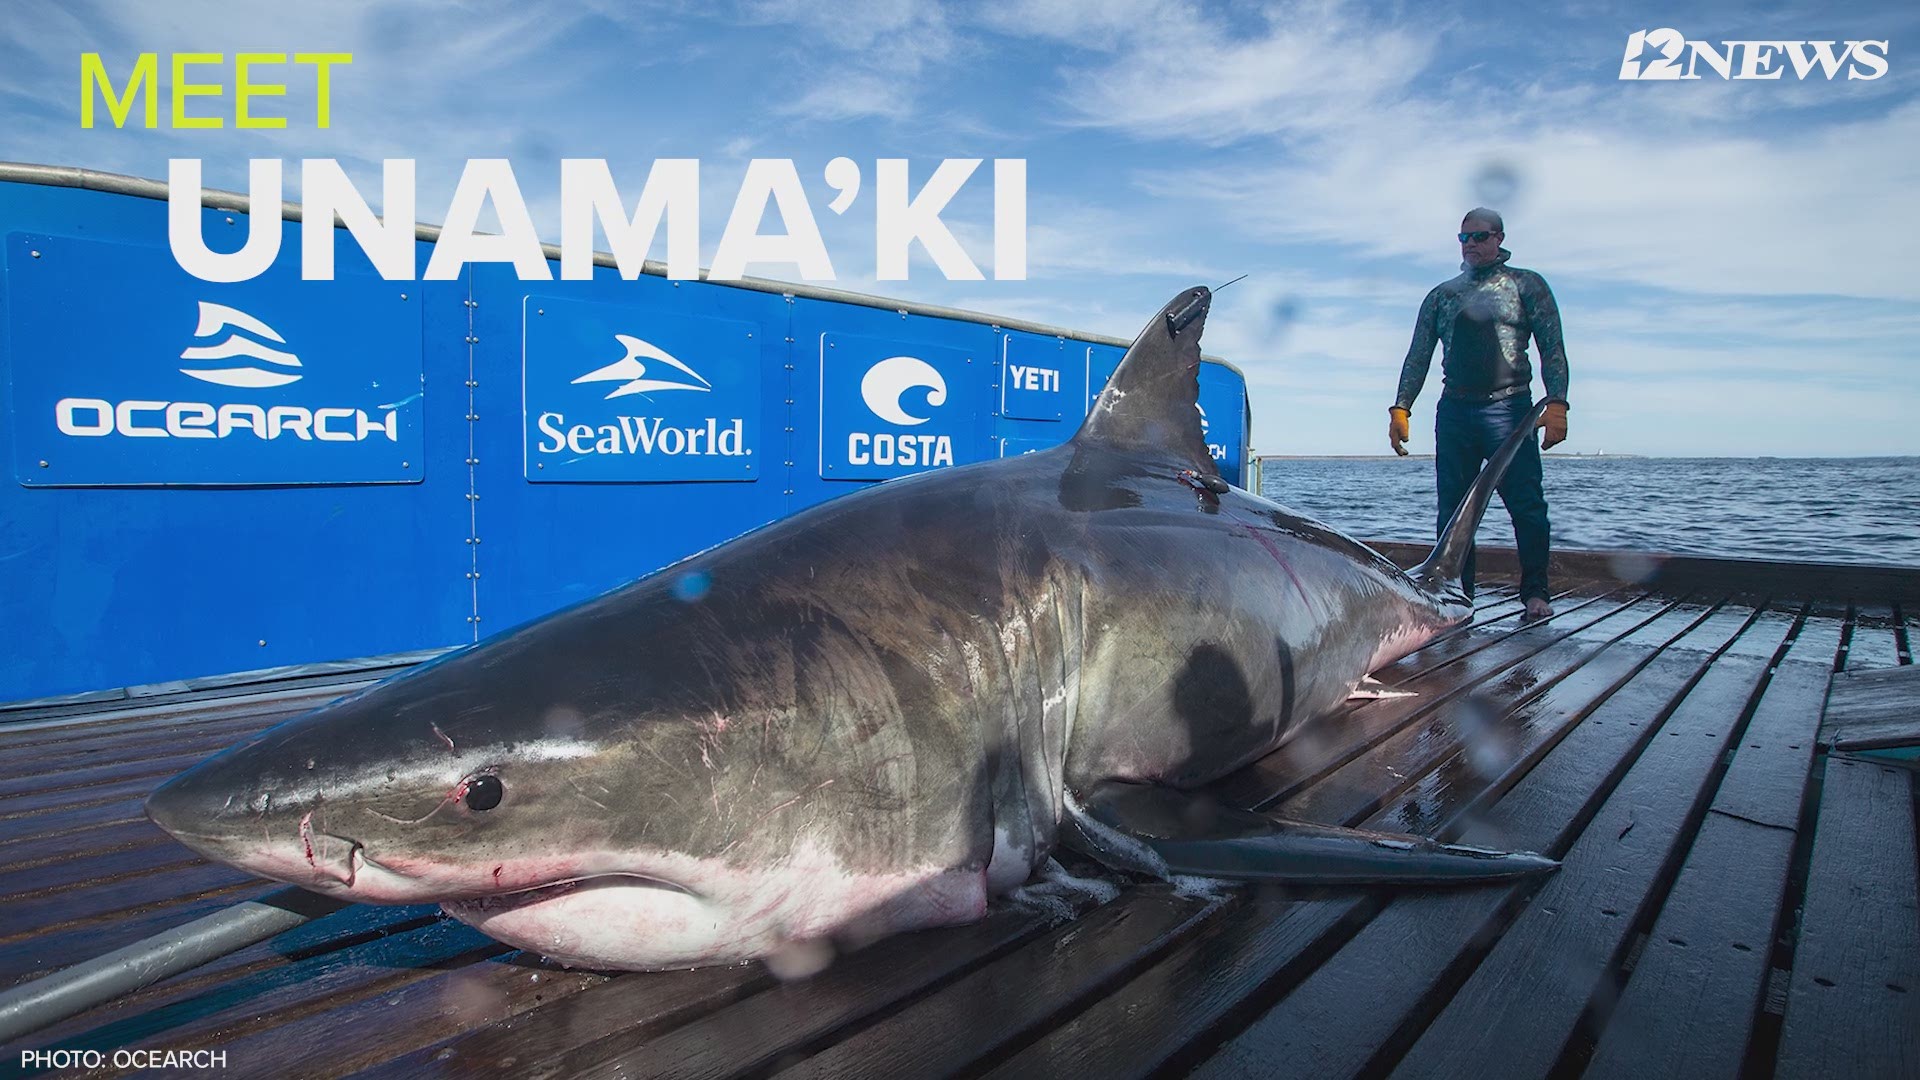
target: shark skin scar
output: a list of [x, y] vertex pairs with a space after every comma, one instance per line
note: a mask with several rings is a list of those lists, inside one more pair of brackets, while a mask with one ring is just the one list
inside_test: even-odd
[[1234, 518], [1246, 527], [1248, 534], [1259, 543], [1285, 572], [1304, 601], [1311, 605], [1312, 599], [1302, 582], [1276, 544], [1262, 532], [1259, 527], [1236, 512], [1230, 512]]

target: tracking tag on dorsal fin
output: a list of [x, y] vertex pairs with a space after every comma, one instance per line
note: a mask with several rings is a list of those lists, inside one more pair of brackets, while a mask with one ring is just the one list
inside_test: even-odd
[[1162, 454], [1205, 477], [1217, 477], [1219, 467], [1207, 449], [1198, 404], [1198, 375], [1201, 362], [1200, 341], [1212, 295], [1209, 289], [1197, 286], [1176, 296], [1141, 329], [1072, 441], [1077, 445]]

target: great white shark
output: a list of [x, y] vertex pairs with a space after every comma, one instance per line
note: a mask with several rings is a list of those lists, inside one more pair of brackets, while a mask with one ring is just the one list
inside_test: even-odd
[[1143, 328], [1073, 440], [1053, 450], [894, 480], [800, 512], [588, 601], [465, 648], [259, 734], [168, 781], [146, 803], [153, 822], [202, 855], [323, 893], [377, 904], [435, 903], [496, 939], [579, 966], [651, 969], [737, 962], [854, 931], [866, 935], [979, 919], [992, 897], [1024, 884], [1061, 845], [1130, 871], [1310, 883], [1482, 881], [1550, 870], [1550, 860], [1276, 818], [1220, 805], [1194, 790], [1272, 751], [1309, 722], [1341, 707], [1364, 677], [1472, 616], [1459, 572], [1492, 490], [1531, 422], [1490, 462], [1428, 561], [1409, 573], [1337, 530], [1223, 482], [1202, 438], [1196, 383], [1210, 291], [1198, 287], [1179, 294]]

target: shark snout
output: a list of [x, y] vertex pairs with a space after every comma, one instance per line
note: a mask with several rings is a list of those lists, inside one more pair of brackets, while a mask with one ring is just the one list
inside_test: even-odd
[[199, 851], [198, 843], [215, 839], [220, 829], [219, 820], [230, 807], [230, 798], [207, 789], [205, 785], [194, 783], [194, 769], [166, 782], [148, 796], [145, 806], [147, 815], [159, 828]]
[[221, 769], [217, 759], [171, 779], [147, 797], [146, 812], [155, 825], [198, 854], [271, 877], [328, 891], [332, 885], [352, 887], [364, 862], [360, 842], [328, 830], [322, 808], [296, 806], [285, 794], [278, 797], [271, 791], [238, 784]]

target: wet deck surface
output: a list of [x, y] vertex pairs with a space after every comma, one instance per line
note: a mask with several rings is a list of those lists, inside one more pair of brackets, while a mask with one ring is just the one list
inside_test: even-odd
[[[1082, 898], [1073, 917], [1005, 906], [975, 926], [902, 935], [845, 955], [812, 978], [782, 983], [761, 966], [621, 976], [563, 970], [498, 944], [428, 907], [355, 907], [106, 1005], [0, 1051], [0, 1070], [17, 1068], [21, 1048], [220, 1048], [230, 1076], [666, 1076], [1133, 1075], [1878, 1076], [1920, 1076], [1920, 919], [1914, 770], [1886, 757], [1858, 756], [1819, 735], [1830, 684], [1911, 664], [1907, 627], [1898, 608], [1703, 592], [1677, 595], [1606, 583], [1571, 589], [1552, 620], [1524, 626], [1507, 591], [1486, 590], [1477, 623], [1382, 671], [1382, 681], [1416, 695], [1367, 701], [1218, 785], [1226, 798], [1293, 816], [1552, 852], [1565, 866], [1542, 882], [1446, 891], [1226, 889], [1210, 897], [1137, 881], [1104, 905]], [[266, 883], [196, 857], [144, 821], [140, 802], [162, 779], [251, 732], [353, 688], [354, 677], [336, 672], [259, 688], [224, 686], [66, 706], [57, 725], [0, 728], [0, 987], [89, 958], [270, 889]]]

